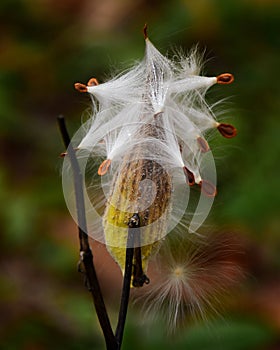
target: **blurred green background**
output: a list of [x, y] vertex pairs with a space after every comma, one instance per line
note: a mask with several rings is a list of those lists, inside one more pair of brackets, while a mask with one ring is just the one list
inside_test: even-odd
[[[223, 318], [206, 325], [196, 324], [173, 339], [167, 340], [160, 324], [138, 325], [142, 315], [130, 309], [123, 349], [168, 349], [225, 350], [252, 349], [273, 350], [280, 349], [280, 229], [279, 201], [280, 197], [279, 164], [280, 159], [279, 76], [279, 30], [280, 8], [278, 0], [175, 0], [171, 1], [123, 0], [0, 0], [0, 132], [1, 136], [0, 193], [1, 254], [0, 261], [0, 289], [1, 349], [43, 350], [48, 349], [105, 349], [89, 294], [83, 286], [82, 277], [77, 273], [78, 243], [75, 226], [65, 206], [61, 186], [59, 154], [64, 151], [56, 123], [56, 117], [60, 114], [65, 115], [72, 135], [80, 125], [82, 112], [89, 106], [89, 99], [74, 90], [73, 83], [78, 81], [84, 83], [92, 76], [102, 81], [116, 68], [143, 57], [144, 41], [141, 33], [144, 23], [149, 23], [149, 37], [163, 53], [175, 46], [181, 46], [185, 51], [197, 43], [206, 51], [207, 64], [205, 70], [209, 76], [231, 71], [235, 76], [234, 84], [224, 87], [214, 87], [209, 97], [216, 99], [231, 96], [226, 106], [229, 119], [238, 129], [238, 137], [232, 140], [220, 139], [214, 147], [217, 157], [217, 164], [219, 192], [209, 220], [217, 230], [233, 231], [245, 242], [247, 278], [239, 293]], [[98, 244], [94, 249], [97, 267], [113, 321], [115, 321], [120, 288], [120, 272]]]

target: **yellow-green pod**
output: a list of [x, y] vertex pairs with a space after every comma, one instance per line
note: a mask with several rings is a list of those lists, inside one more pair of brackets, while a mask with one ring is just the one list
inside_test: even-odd
[[[172, 184], [171, 177], [161, 164], [153, 160], [145, 158], [145, 151], [142, 144], [136, 144], [123, 159], [118, 171], [115, 175], [113, 180], [109, 197], [107, 201], [106, 208], [103, 217], [103, 225], [106, 245], [108, 250], [114, 259], [119, 265], [122, 271], [124, 271], [127, 242], [128, 228], [128, 223], [133, 214], [138, 214], [140, 219], [140, 234], [134, 241], [134, 246], [141, 246], [142, 267], [145, 273], [149, 257], [159, 250], [160, 241], [166, 234], [168, 216], [170, 212]], [[150, 127], [150, 132], [155, 128]]]

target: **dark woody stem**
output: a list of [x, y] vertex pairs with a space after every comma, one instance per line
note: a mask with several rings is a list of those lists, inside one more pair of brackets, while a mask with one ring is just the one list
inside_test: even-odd
[[134, 252], [134, 260], [132, 276], [132, 283], [133, 287], [141, 287], [145, 284], [148, 284], [150, 281], [148, 277], [143, 273], [142, 260], [141, 244], [140, 235], [140, 229], [136, 230], [135, 229], [134, 238], [134, 247], [135, 245]]
[[[113, 333], [99, 283], [94, 265], [92, 252], [90, 247], [87, 233], [83, 230], [87, 227], [85, 212], [83, 185], [83, 178], [76, 155], [74, 150], [66, 127], [64, 116], [57, 117], [61, 135], [69, 157], [73, 173], [77, 213], [80, 248], [80, 271], [84, 272], [86, 277], [86, 285], [91, 293], [98, 318], [105, 338], [106, 346], [107, 350], [120, 350], [121, 348], [129, 300], [132, 274], [133, 273], [133, 284], [136, 286], [141, 286], [145, 283], [149, 283], [149, 279], [143, 274], [141, 256], [141, 247], [133, 248], [134, 245], [139, 243], [140, 227], [140, 219], [138, 214], [134, 214], [130, 219], [128, 225], [128, 232], [125, 269], [120, 307], [118, 321], [115, 336]], [[135, 264], [133, 272], [133, 257], [135, 254]]]
[[122, 292], [119, 314], [118, 322], [115, 335], [118, 343], [118, 349], [121, 349], [122, 342], [125, 322], [127, 313], [129, 298], [130, 294], [131, 280], [133, 264], [134, 247], [134, 241], [135, 235], [140, 229], [140, 219], [138, 214], [134, 214], [130, 219], [128, 225], [128, 233], [126, 253], [125, 271], [124, 276]]
[[[65, 146], [67, 150], [73, 172], [75, 192], [76, 203], [78, 222], [78, 226], [80, 246], [80, 264], [82, 265], [86, 278], [86, 283], [91, 294], [96, 311], [105, 339], [107, 349], [112, 350], [120, 349], [115, 336], [114, 336], [110, 322], [102, 294], [97, 276], [93, 261], [93, 257], [89, 242], [87, 233], [84, 231], [87, 227], [84, 203], [83, 180], [78, 161], [74, 150], [66, 127], [64, 116], [59, 116], [57, 119], [61, 135]], [[132, 249], [132, 255], [133, 253], [133, 247]]]

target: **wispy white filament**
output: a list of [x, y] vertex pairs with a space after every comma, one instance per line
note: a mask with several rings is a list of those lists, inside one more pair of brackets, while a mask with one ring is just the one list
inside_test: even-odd
[[[146, 41], [146, 54], [144, 60], [126, 73], [100, 85], [88, 86], [87, 90], [93, 97], [93, 102], [97, 107], [98, 112], [94, 115], [90, 128], [78, 147], [92, 151], [98, 141], [103, 142], [106, 149], [107, 158], [112, 160], [116, 157], [121, 156], [125, 150], [139, 142], [145, 142], [145, 139], [137, 137], [140, 128], [143, 123], [152, 123], [154, 115], [163, 112], [160, 116], [162, 126], [174, 136], [168, 137], [166, 147], [169, 152], [163, 151], [169, 161], [174, 159], [174, 166], [187, 165], [188, 159], [183, 159], [178, 146], [180, 142], [187, 145], [192, 153], [191, 157], [196, 158], [200, 151], [196, 141], [208, 129], [214, 127], [217, 123], [214, 118], [203, 98], [208, 88], [217, 83], [217, 77], [205, 77], [198, 75], [200, 68], [199, 58], [193, 52], [189, 58], [181, 57], [179, 62], [170, 61], [159, 52], [147, 38]], [[192, 170], [199, 173], [199, 167]]]
[[[177, 53], [172, 60], [164, 56], [157, 50], [147, 37], [144, 59], [129, 70], [102, 84], [97, 84], [96, 80], [87, 86], [80, 84], [91, 96], [93, 107], [91, 117], [75, 136], [77, 153], [85, 180], [86, 205], [89, 225], [89, 234], [104, 243], [104, 236], [102, 232], [102, 216], [113, 186], [129, 153], [133, 159], [135, 150], [141, 149], [141, 157], [159, 163], [172, 179], [172, 198], [169, 205], [170, 216], [165, 216], [168, 222], [166, 231], [155, 238], [160, 239], [179, 223], [188, 205], [189, 191], [188, 186], [192, 181], [186, 177], [186, 168], [195, 181], [208, 196], [208, 199], [202, 196], [198, 204], [196, 214], [190, 224], [190, 231], [196, 231], [208, 215], [215, 193], [216, 176], [215, 165], [211, 152], [206, 162], [205, 152], [210, 150], [204, 136], [206, 131], [219, 125], [211, 109], [205, 100], [206, 91], [215, 83], [228, 83], [225, 78], [200, 76], [201, 58], [195, 49], [187, 56]], [[75, 217], [75, 210], [72, 202], [73, 196], [68, 195], [74, 191], [68, 188], [70, 181], [64, 179], [64, 191], [66, 200], [73, 216]], [[105, 161], [105, 170], [97, 173], [97, 169]], [[156, 130], [157, 136], [148, 132], [149, 128]], [[145, 240], [146, 244], [153, 243], [152, 237], [150, 241]], [[213, 188], [208, 184], [213, 182]], [[142, 208], [142, 202], [137, 207]]]

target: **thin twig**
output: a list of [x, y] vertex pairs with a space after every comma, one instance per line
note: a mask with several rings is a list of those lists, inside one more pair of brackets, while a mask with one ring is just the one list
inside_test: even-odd
[[129, 228], [128, 229], [128, 233], [126, 253], [125, 272], [124, 276], [120, 308], [119, 313], [119, 317], [115, 335], [118, 345], [118, 350], [121, 349], [122, 342], [127, 312], [130, 293], [131, 281], [133, 260], [134, 250], [133, 245], [134, 247], [134, 239], [135, 231], [139, 230], [140, 223], [140, 219], [138, 214], [134, 214], [130, 219], [128, 224]]
[[141, 287], [145, 284], [148, 284], [150, 281], [148, 277], [144, 274], [143, 269], [142, 260], [141, 243], [140, 234], [140, 230], [136, 230], [134, 234], [134, 260], [132, 276], [132, 283], [133, 287]]
[[114, 336], [110, 322], [102, 294], [97, 276], [93, 261], [93, 255], [89, 244], [87, 232], [83, 231], [87, 228], [84, 203], [83, 179], [77, 158], [74, 150], [66, 127], [64, 116], [58, 116], [58, 123], [61, 134], [70, 159], [71, 165], [73, 172], [75, 192], [78, 223], [80, 247], [80, 251], [81, 263], [83, 264], [89, 291], [91, 292], [98, 319], [104, 335], [106, 346], [108, 350], [115, 350], [119, 349], [115, 336]]

